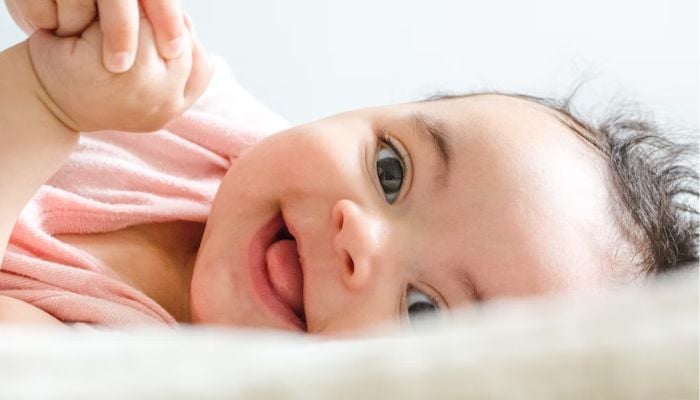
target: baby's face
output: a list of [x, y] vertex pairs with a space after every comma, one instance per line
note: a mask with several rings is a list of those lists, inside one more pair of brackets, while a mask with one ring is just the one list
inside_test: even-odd
[[[425, 314], [449, 315], [449, 309], [499, 297], [518, 297], [557, 291], [584, 290], [602, 286], [611, 273], [611, 244], [615, 232], [602, 159], [545, 107], [523, 100], [494, 95], [372, 108], [345, 113], [276, 134], [261, 142], [234, 162], [216, 196], [195, 265], [191, 296], [193, 319], [198, 322], [336, 334], [375, 326], [410, 324]], [[283, 233], [285, 225], [293, 237]]]

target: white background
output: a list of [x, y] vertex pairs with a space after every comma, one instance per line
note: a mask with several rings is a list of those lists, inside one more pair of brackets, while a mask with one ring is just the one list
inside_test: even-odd
[[[192, 16], [199, 37], [210, 50], [225, 57], [244, 86], [266, 104], [295, 124], [353, 108], [420, 99], [437, 91], [467, 91], [485, 89], [526, 92], [538, 95], [564, 95], [582, 79], [588, 80], [579, 99], [583, 109], [604, 110], [611, 99], [617, 97], [639, 103], [658, 118], [686, 128], [698, 129], [698, 0], [581, 0], [577, 1], [547, 0], [431, 1], [367, 0], [341, 1], [301, 0], [292, 1], [272, 0], [241, 1], [223, 0], [183, 0], [183, 7]], [[4, 8], [0, 12], [0, 47], [4, 48], [23, 38]]]

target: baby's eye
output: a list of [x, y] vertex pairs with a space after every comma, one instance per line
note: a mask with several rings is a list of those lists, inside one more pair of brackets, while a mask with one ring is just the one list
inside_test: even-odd
[[393, 204], [396, 200], [400, 192], [404, 177], [404, 172], [403, 159], [389, 139], [382, 139], [383, 145], [377, 153], [376, 166], [378, 178], [386, 199], [389, 204]]
[[410, 323], [414, 324], [422, 319], [426, 317], [434, 317], [440, 310], [439, 306], [436, 301], [429, 296], [417, 289], [411, 286], [409, 286], [406, 292], [406, 311]]

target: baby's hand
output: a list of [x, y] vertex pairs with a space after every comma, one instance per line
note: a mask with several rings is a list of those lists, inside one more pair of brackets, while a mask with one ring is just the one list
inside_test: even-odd
[[102, 35], [99, 22], [92, 23], [80, 37], [58, 37], [45, 30], [36, 31], [29, 39], [29, 52], [37, 77], [48, 94], [48, 106], [60, 121], [73, 130], [83, 132], [112, 129], [135, 132], [144, 132], [157, 130], [186, 110], [204, 91], [213, 71], [213, 66], [203, 49], [190, 35], [185, 35], [184, 53], [178, 58], [166, 60], [159, 55], [152, 27], [146, 19], [141, 17], [136, 58], [133, 68], [124, 73], [116, 74], [106, 71], [101, 58]]
[[123, 72], [129, 69], [134, 61], [133, 56], [136, 50], [139, 27], [140, 5], [154, 27], [161, 56], [165, 58], [175, 58], [183, 52], [182, 44], [187, 33], [179, 0], [5, 0], [9, 13], [18, 25], [29, 35], [39, 29], [52, 30], [57, 36], [75, 36], [84, 31], [97, 17], [98, 13], [104, 35], [103, 52], [103, 60], [106, 67], [113, 72]]

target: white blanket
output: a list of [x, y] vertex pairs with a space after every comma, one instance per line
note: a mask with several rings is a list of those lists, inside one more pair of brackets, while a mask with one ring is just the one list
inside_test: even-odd
[[577, 296], [498, 302], [458, 313], [454, 322], [434, 329], [388, 334], [373, 339], [331, 340], [266, 332], [214, 329], [107, 331], [84, 329], [51, 330], [23, 327], [0, 327], [0, 398], [5, 399], [455, 399], [698, 399], [698, 275], [695, 269], [642, 286], [624, 288], [590, 296]]

